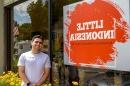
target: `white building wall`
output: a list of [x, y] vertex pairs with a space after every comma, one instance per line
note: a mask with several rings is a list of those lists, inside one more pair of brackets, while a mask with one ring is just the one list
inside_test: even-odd
[[11, 4], [19, 0], [4, 0], [4, 6], [10, 5]]
[[3, 0], [0, 0], [0, 73], [2, 73], [4, 69], [4, 57], [5, 59], [4, 52], [4, 39], [5, 41], [4, 36], [4, 20], [3, 22], [4, 18], [4, 16], [3, 12], [4, 14], [3, 9], [4, 11], [3, 6], [4, 8], [3, 4]]

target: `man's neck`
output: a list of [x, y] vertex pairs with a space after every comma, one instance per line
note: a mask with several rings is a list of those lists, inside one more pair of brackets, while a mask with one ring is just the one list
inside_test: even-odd
[[37, 50], [31, 49], [31, 52], [34, 54], [36, 54], [40, 53], [40, 50]]

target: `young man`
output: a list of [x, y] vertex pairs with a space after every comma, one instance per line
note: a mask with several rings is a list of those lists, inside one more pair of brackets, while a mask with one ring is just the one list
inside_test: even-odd
[[19, 76], [21, 77], [22, 81], [22, 82], [21, 86], [41, 86], [45, 81], [48, 78], [49, 74], [51, 65], [50, 64], [50, 60], [48, 55], [42, 52], [41, 52], [43, 41], [42, 37], [39, 35], [37, 35], [33, 37], [31, 43], [32, 46], [31, 50], [22, 54], [21, 55], [18, 62], [18, 68]]

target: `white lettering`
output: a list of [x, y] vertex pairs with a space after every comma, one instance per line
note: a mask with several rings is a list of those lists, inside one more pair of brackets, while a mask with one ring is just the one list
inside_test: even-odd
[[84, 30], [86, 30], [93, 29], [91, 30], [96, 29], [103, 28], [103, 20], [98, 20], [100, 21], [91, 21], [82, 23], [78, 23], [77, 26], [77, 31]]
[[104, 31], [92, 32], [87, 32], [79, 33], [75, 33], [70, 35], [70, 41], [84, 40], [91, 40], [104, 39], [115, 39], [115, 30], [106, 30], [108, 31]]

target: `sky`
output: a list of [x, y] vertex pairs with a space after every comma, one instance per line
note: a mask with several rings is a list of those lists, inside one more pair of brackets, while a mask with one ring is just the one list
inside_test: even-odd
[[[21, 25], [21, 24], [26, 23], [31, 23], [30, 17], [29, 16], [27, 12], [27, 7], [32, 1], [36, 2], [38, 0], [29, 0], [25, 2], [18, 5], [14, 6], [14, 19], [17, 23]], [[46, 0], [42, 0], [44, 1]]]

